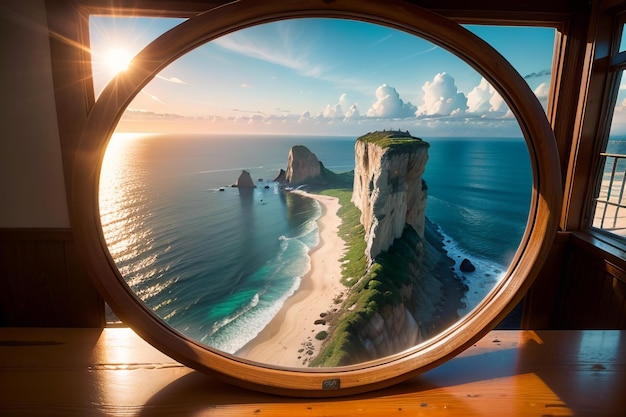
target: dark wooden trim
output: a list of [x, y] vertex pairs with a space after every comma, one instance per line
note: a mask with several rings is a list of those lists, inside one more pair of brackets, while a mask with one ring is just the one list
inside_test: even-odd
[[[522, 2], [504, 2], [500, 0], [484, 0], [468, 2], [464, 0], [406, 0], [406, 2], [429, 9], [435, 12], [462, 23], [491, 24], [512, 24], [557, 26], [567, 21], [572, 9], [577, 4], [586, 4], [582, 1], [562, 0], [545, 1], [541, 0], [529, 0]], [[182, 17], [187, 18], [221, 5], [227, 4], [231, 0], [188, 0], [184, 1], [162, 0], [136, 0], [132, 1], [90, 0], [79, 0], [77, 4], [88, 13], [95, 14], [131, 16], [137, 15], [161, 17]]]
[[586, 85], [580, 81], [588, 79], [591, 69], [591, 48], [593, 44], [590, 40], [590, 32], [592, 25], [590, 18], [595, 13], [589, 5], [583, 5], [573, 11], [566, 25], [559, 32], [555, 44], [555, 54], [553, 64], [553, 82], [548, 113], [555, 133], [560, 156], [561, 174], [564, 182], [567, 176], [568, 161], [571, 153], [572, 143], [578, 137], [577, 128], [577, 115], [583, 112], [586, 95]]
[[120, 0], [115, 1], [107, 0], [81, 0], [76, 2], [84, 11], [90, 14], [126, 16], [136, 16], [169, 17], [188, 18], [218, 6], [231, 2], [233, 0], [200, 0], [196, 1], [190, 0], [181, 1], [165, 0], [134, 0], [130, 1]]
[[[89, 47], [89, 38], [88, 15], [70, 0], [46, 0], [46, 9], [49, 31], [52, 71], [55, 99], [66, 189], [69, 189], [73, 176], [72, 168], [74, 160], [77, 156], [75, 152], [80, 136], [88, 115], [95, 101], [91, 69], [91, 57]], [[71, 196], [68, 192], [68, 206]]]
[[595, 6], [588, 18], [590, 22], [587, 38], [588, 49], [585, 61], [585, 71], [579, 81], [579, 86], [570, 86], [580, 91], [579, 109], [571, 119], [564, 118], [563, 122], [571, 121], [576, 126], [573, 132], [571, 148], [568, 153], [568, 162], [561, 225], [563, 230], [576, 231], [589, 229], [589, 213], [596, 184], [599, 179], [598, 172], [602, 169], [598, 155], [603, 147], [608, 136], [613, 105], [616, 95], [615, 85], [616, 81], [615, 74], [610, 72], [610, 62], [614, 40], [612, 36], [617, 15], [606, 11], [601, 1], [591, 3]]
[[538, 276], [524, 298], [523, 310], [521, 322], [521, 328], [538, 330], [543, 329], [551, 329], [555, 328], [555, 324], [556, 306], [558, 305], [559, 293], [564, 271], [563, 267], [571, 234], [564, 232], [559, 232], [555, 237], [550, 253]]
[[[590, 233], [580, 232], [574, 232], [571, 236], [571, 244], [577, 246], [596, 258], [603, 260], [604, 264], [607, 265], [611, 265], [610, 269], [616, 272], [616, 277], [624, 277], [626, 273], [626, 255], [625, 251]], [[609, 270], [607, 266], [605, 270]]]
[[67, 228], [0, 228], [0, 241], [23, 241], [42, 240], [65, 241], [69, 241], [73, 240], [73, 234], [71, 229]]
[[623, 269], [607, 261], [605, 265], [605, 269], [610, 275], [623, 282], [626, 283], [626, 271]]

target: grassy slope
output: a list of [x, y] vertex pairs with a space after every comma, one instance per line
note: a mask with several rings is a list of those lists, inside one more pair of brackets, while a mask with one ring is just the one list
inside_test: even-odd
[[406, 228], [402, 238], [396, 240], [388, 251], [379, 255], [368, 270], [365, 253], [364, 227], [359, 223], [360, 212], [351, 201], [352, 190], [342, 189], [323, 190], [322, 194], [338, 197], [341, 207], [338, 214], [342, 220], [342, 225], [339, 231], [340, 235], [346, 242], [347, 250], [343, 260], [342, 281], [350, 290], [334, 323], [330, 338], [324, 345], [323, 349], [312, 362], [310, 366], [320, 366], [329, 367], [345, 365], [360, 357], [366, 359], [366, 355], [362, 343], [358, 338], [358, 333], [375, 313], [389, 305], [396, 305], [401, 302], [400, 289], [403, 285], [411, 283], [412, 277], [407, 266], [415, 261], [418, 255], [415, 250], [418, 237], [415, 231], [410, 227]]

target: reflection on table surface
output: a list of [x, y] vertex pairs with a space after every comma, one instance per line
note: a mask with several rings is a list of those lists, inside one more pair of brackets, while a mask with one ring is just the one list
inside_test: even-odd
[[156, 350], [127, 328], [81, 329], [1, 328], [0, 333], [0, 415], [110, 415], [140, 416], [184, 414], [232, 416], [255, 415], [362, 416], [427, 415], [521, 415], [525, 416], [622, 415], [626, 412], [626, 331], [493, 331], [456, 358], [426, 373], [393, 387], [365, 394], [335, 399], [303, 399], [274, 396], [235, 387], [183, 366]]

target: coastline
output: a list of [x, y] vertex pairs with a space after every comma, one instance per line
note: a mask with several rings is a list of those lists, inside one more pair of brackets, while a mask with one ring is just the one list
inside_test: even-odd
[[438, 307], [435, 318], [433, 316], [432, 326], [433, 334], [424, 335], [430, 337], [439, 333], [461, 319], [463, 315], [459, 312], [465, 304], [464, 301], [468, 288], [461, 275], [457, 273], [458, 266], [456, 261], [446, 247], [446, 241], [448, 238], [438, 230], [438, 226], [427, 219], [429, 225], [430, 233], [425, 238], [440, 256], [435, 265], [431, 265], [430, 270], [431, 276], [437, 277], [442, 287], [442, 302]]
[[323, 320], [320, 315], [334, 308], [334, 299], [346, 289], [341, 283], [341, 259], [345, 251], [345, 242], [337, 235], [341, 220], [337, 214], [340, 206], [337, 198], [309, 193], [300, 190], [290, 191], [316, 200], [322, 205], [322, 214], [317, 221], [320, 235], [319, 244], [309, 252], [311, 268], [302, 279], [299, 288], [284, 304], [280, 311], [256, 337], [235, 353], [235, 355], [255, 362], [286, 367], [307, 367], [309, 362], [319, 351], [322, 342], [314, 337], [318, 332], [329, 329], [326, 324], [314, 324], [318, 320]]

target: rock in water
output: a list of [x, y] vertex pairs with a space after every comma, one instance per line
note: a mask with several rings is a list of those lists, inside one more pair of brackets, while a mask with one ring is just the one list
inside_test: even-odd
[[280, 170], [278, 174], [273, 180], [275, 182], [282, 184], [286, 183], [286, 174], [285, 170], [281, 169]]
[[254, 184], [249, 172], [243, 170], [233, 187], [244, 188], [253, 188], [257, 187]]
[[475, 267], [469, 259], [465, 258], [464, 258], [459, 267], [462, 272], [474, 272], [476, 268]]
[[314, 154], [307, 148], [301, 145], [297, 145], [290, 148], [288, 159], [288, 165], [286, 173], [286, 181], [291, 185], [301, 184], [308, 180], [320, 178], [321, 170], [320, 163], [315, 154]]

